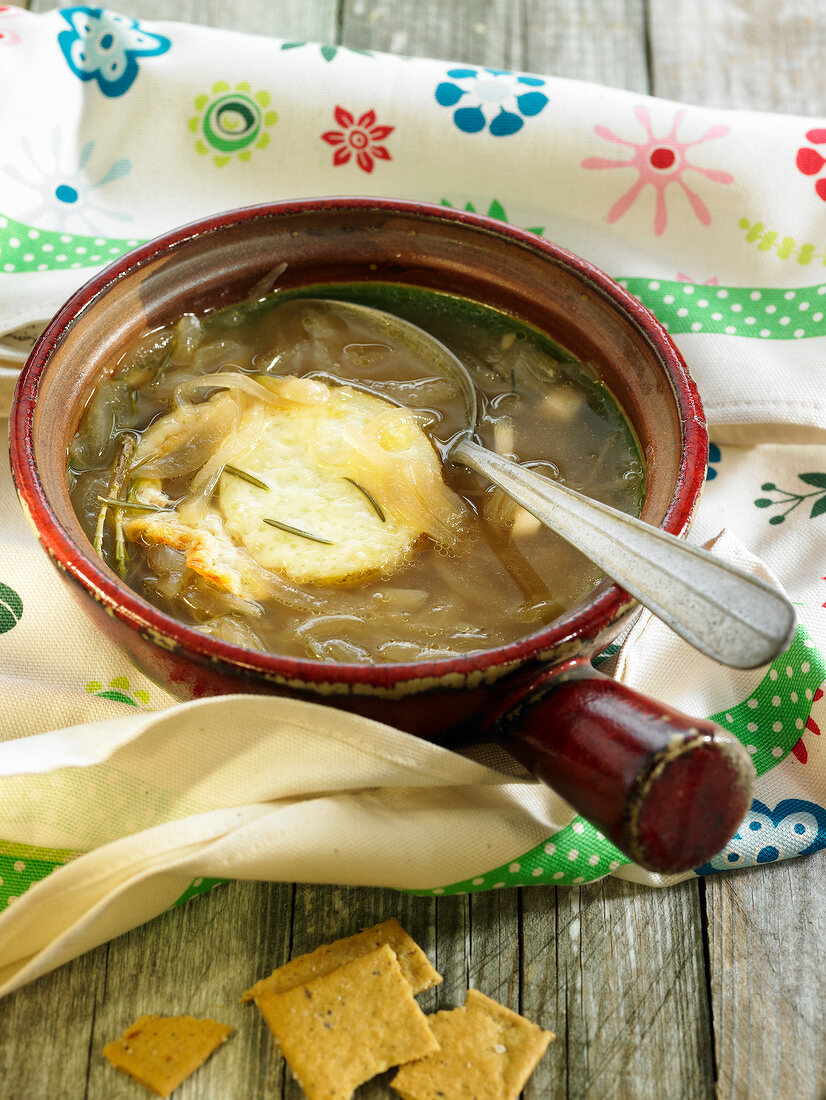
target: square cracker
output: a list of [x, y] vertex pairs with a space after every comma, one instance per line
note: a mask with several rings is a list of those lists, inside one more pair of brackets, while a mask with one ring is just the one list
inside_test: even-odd
[[393, 1088], [405, 1100], [473, 1100], [503, 1100], [503, 1059], [500, 1052], [500, 1026], [490, 1016], [461, 1007], [453, 1010], [439, 1011], [427, 1019], [441, 1049], [427, 1057], [403, 1065], [391, 1082]]
[[103, 1054], [114, 1067], [127, 1074], [158, 1096], [167, 1097], [221, 1045], [227, 1040], [233, 1028], [210, 1019], [197, 1019], [189, 1016], [163, 1017], [156, 1015], [143, 1015], [121, 1037], [107, 1044], [103, 1049]]
[[525, 1084], [555, 1036], [552, 1032], [545, 1030], [508, 1008], [472, 988], [467, 994], [466, 1003], [467, 1010], [486, 1015], [499, 1025], [500, 1032], [499, 1045], [504, 1047], [503, 1088], [504, 1100], [517, 1100]]
[[386, 943], [379, 948], [328, 973], [280, 993], [260, 992], [255, 1001], [308, 1100], [348, 1100], [357, 1086], [394, 1065], [423, 1057], [439, 1047], [391, 948]]
[[516, 1100], [554, 1035], [475, 990], [469, 990], [465, 1007], [429, 1016], [431, 1028], [441, 1047], [440, 1052], [401, 1067], [391, 1084], [404, 1100], [439, 1100], [444, 1097], [463, 1100]]
[[387, 943], [396, 955], [400, 966], [414, 993], [417, 994], [438, 984], [443, 979], [430, 963], [425, 954], [394, 917], [356, 934], [319, 947], [314, 951], [296, 958], [276, 970], [269, 976], [260, 980], [242, 994], [242, 1001], [250, 1001], [263, 992], [279, 993], [323, 975]]

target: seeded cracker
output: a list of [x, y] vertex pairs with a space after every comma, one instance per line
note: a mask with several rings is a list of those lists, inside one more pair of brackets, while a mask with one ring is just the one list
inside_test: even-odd
[[403, 1065], [392, 1081], [392, 1086], [404, 1100], [480, 1100], [503, 1100], [503, 1058], [497, 1049], [500, 1045], [500, 1029], [497, 1023], [487, 1015], [461, 1007], [450, 1011], [439, 1011], [427, 1019], [441, 1049], [428, 1057]]
[[468, 991], [466, 1003], [467, 1010], [486, 1014], [500, 1026], [499, 1044], [505, 1048], [502, 1056], [504, 1060], [503, 1078], [504, 1090], [504, 1100], [516, 1100], [531, 1074], [543, 1056], [549, 1044], [555, 1037], [553, 1033], [545, 1030], [501, 1004], [473, 989]]
[[[457, 1100], [516, 1100], [554, 1036], [516, 1013], [474, 990], [470, 990], [464, 1007], [429, 1017], [432, 1029], [441, 1047], [439, 1053], [403, 1066], [390, 1083], [405, 1100], [440, 1100], [444, 1097]], [[483, 1061], [485, 1069], [480, 1078]]]
[[221, 1045], [227, 1040], [233, 1028], [210, 1019], [197, 1019], [189, 1016], [173, 1017], [147, 1015], [141, 1017], [117, 1039], [103, 1047], [103, 1054], [114, 1067], [127, 1074], [158, 1096], [166, 1097], [199, 1067]]
[[442, 977], [433, 967], [422, 950], [406, 932], [394, 917], [359, 933], [320, 947], [310, 953], [300, 956], [274, 971], [269, 977], [260, 980], [242, 994], [242, 1001], [250, 1001], [263, 992], [278, 993], [328, 973], [387, 942], [396, 955], [403, 974], [410, 984], [413, 993], [417, 994], [442, 982]]
[[357, 1086], [389, 1068], [437, 1051], [438, 1045], [391, 948], [386, 944], [326, 974], [281, 993], [262, 992], [255, 1000], [292, 1071], [309, 1100], [348, 1100]]

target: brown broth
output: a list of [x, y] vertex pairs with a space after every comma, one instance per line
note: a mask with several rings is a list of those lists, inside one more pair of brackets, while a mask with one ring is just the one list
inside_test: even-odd
[[[358, 327], [329, 323], [289, 291], [152, 332], [130, 349], [93, 394], [69, 453], [69, 481], [74, 507], [88, 536], [133, 589], [169, 615], [228, 641], [285, 655], [348, 662], [399, 662], [452, 656], [514, 641], [533, 632], [582, 600], [603, 577], [598, 569], [554, 533], [522, 516], [527, 533], [509, 525], [514, 506], [470, 471], [444, 463], [445, 483], [464, 500], [470, 518], [464, 535], [449, 549], [421, 538], [410, 561], [389, 576], [373, 575], [347, 584], [290, 586], [307, 606], [288, 606], [279, 598], [249, 600], [228, 594], [185, 567], [180, 551], [119, 538], [115, 518], [136, 514], [109, 506], [100, 530], [101, 497], [127, 498], [135, 473], [113, 480], [126, 432], [138, 440], [150, 425], [174, 407], [176, 387], [190, 377], [229, 371], [261, 376], [296, 375], [349, 384], [416, 412], [441, 454], [462, 426], [462, 410], [451, 383], [434, 376], [432, 365]], [[586, 368], [542, 334], [497, 311], [445, 294], [392, 285], [313, 287], [313, 296], [361, 301], [406, 316], [449, 346], [468, 367], [478, 391], [480, 442], [626, 513], [640, 514], [645, 474], [636, 440], [614, 399]], [[163, 491], [176, 502], [188, 498], [187, 475], [164, 480]], [[210, 439], [198, 441], [204, 455], [210, 453]]]

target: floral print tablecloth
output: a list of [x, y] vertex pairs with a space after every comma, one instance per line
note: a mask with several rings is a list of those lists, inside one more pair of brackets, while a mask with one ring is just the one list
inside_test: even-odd
[[[764, 670], [733, 672], [700, 658], [650, 616], [642, 617], [614, 661], [618, 677], [691, 713], [713, 717], [745, 743], [759, 772], [755, 803], [727, 849], [696, 874], [709, 874], [811, 853], [826, 846], [825, 676], [826, 352], [826, 121], [700, 108], [552, 77], [137, 20], [102, 9], [76, 6], [40, 15], [0, 7], [0, 401], [8, 407], [13, 381], [34, 332], [93, 271], [161, 231], [221, 209], [332, 193], [402, 197], [473, 210], [521, 225], [588, 257], [620, 281], [668, 327], [698, 382], [712, 432], [707, 486], [692, 537], [786, 587], [799, 612], [800, 626], [790, 649]], [[176, 705], [172, 685], [153, 683], [86, 623], [40, 551], [17, 505], [7, 468], [0, 478], [0, 991], [11, 988], [228, 876], [385, 885], [435, 895], [529, 883], [580, 885], [612, 873], [666, 886], [632, 864], [559, 799], [491, 756], [482, 763], [460, 758], [379, 725], [300, 702], [239, 698]]]

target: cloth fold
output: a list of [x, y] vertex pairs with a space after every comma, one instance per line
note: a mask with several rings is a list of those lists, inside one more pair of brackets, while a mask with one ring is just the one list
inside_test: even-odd
[[[333, 194], [366, 194], [452, 205], [514, 222], [582, 254], [622, 282], [669, 328], [698, 383], [712, 431], [708, 480], [691, 538], [785, 587], [799, 612], [801, 626], [789, 650], [765, 669], [737, 673], [706, 661], [650, 616], [643, 614], [614, 658], [617, 678], [691, 714], [714, 718], [748, 746], [759, 775], [754, 804], [736, 837], [702, 875], [806, 854], [826, 846], [826, 750], [823, 699], [826, 583], [821, 554], [826, 513], [826, 340], [821, 161], [826, 132], [814, 119], [694, 107], [574, 81], [133, 19], [97, 8], [78, 6], [38, 15], [7, 8], [0, 11], [0, 95], [20, 108], [0, 115], [0, 415], [33, 332], [92, 272], [141, 241], [196, 217], [252, 203]], [[674, 881], [636, 868], [554, 793], [508, 765], [498, 770], [362, 718], [303, 702], [244, 696], [179, 704], [171, 686], [154, 683], [92, 628], [68, 594], [26, 525], [4, 464], [0, 485], [0, 995], [227, 877], [353, 883], [439, 895], [529, 884], [581, 885], [612, 873], [663, 887]]]

